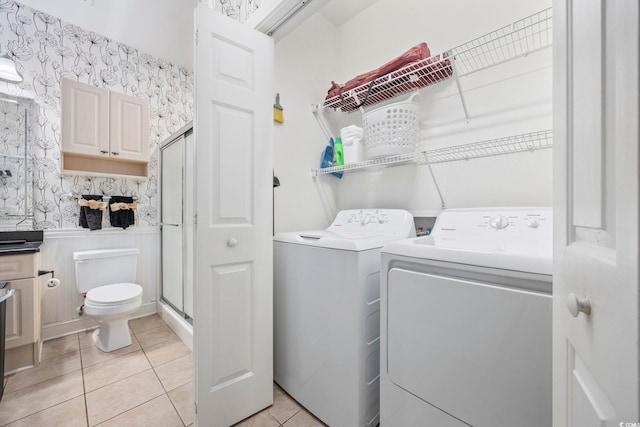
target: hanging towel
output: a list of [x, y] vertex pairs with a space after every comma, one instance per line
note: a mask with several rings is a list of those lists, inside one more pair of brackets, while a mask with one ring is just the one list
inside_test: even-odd
[[102, 201], [102, 195], [84, 195], [77, 201], [80, 206], [79, 225], [84, 228], [88, 228], [92, 231], [102, 229], [102, 212], [106, 207], [106, 202]]
[[133, 197], [117, 196], [112, 196], [110, 200], [109, 209], [110, 222], [113, 227], [120, 227], [124, 229], [135, 223], [135, 217], [134, 212], [137, 207], [137, 204], [133, 202]]

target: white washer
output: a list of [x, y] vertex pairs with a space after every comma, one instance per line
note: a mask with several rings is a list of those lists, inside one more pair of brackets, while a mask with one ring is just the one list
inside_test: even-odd
[[379, 418], [379, 399], [380, 251], [383, 245], [391, 241], [416, 236], [412, 214], [402, 210], [382, 209], [342, 210], [327, 230], [283, 233], [274, 236], [274, 299], [275, 381], [303, 406], [328, 425], [334, 427], [376, 426]]
[[438, 217], [431, 236], [391, 243], [383, 247], [381, 273], [381, 426], [392, 427], [437, 426], [441, 427], [552, 426], [551, 286], [552, 260], [552, 212], [546, 208], [445, 209]]

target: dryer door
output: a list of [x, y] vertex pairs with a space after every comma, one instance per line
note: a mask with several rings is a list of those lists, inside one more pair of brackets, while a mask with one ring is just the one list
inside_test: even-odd
[[535, 427], [551, 425], [551, 299], [550, 295], [479, 282], [394, 268], [388, 274], [388, 373], [392, 382], [416, 396], [466, 423], [478, 427], [506, 426], [511, 425]]

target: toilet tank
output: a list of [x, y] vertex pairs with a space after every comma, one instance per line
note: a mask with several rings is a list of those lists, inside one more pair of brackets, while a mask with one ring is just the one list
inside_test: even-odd
[[135, 283], [136, 278], [137, 256], [140, 251], [136, 248], [125, 248], [121, 249], [105, 249], [75, 252], [73, 254], [73, 258], [75, 262], [76, 284], [80, 293], [85, 293], [96, 287], [118, 283]]

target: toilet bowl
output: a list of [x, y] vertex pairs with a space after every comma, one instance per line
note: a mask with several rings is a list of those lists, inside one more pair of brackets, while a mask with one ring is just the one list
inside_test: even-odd
[[128, 317], [140, 307], [142, 302], [142, 287], [132, 283], [118, 283], [94, 288], [87, 293], [84, 305], [85, 314], [101, 323], [100, 327], [93, 332], [93, 340], [96, 346], [103, 351], [108, 352], [130, 345], [132, 342], [128, 327]]
[[74, 252], [73, 256], [76, 266], [76, 284], [80, 293], [86, 293], [84, 301], [84, 314], [98, 321], [100, 325], [93, 333], [92, 337], [96, 347], [105, 352], [110, 352], [127, 346], [132, 343], [128, 322], [129, 317], [141, 306], [143, 289], [140, 285], [133, 283], [135, 277], [138, 249], [110, 249], [78, 252]]

